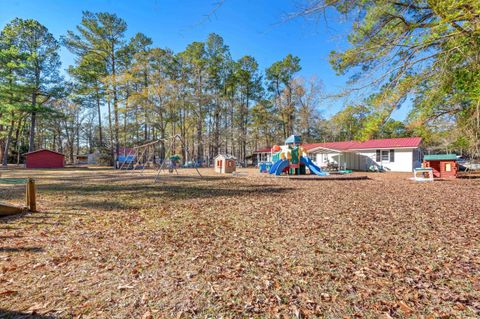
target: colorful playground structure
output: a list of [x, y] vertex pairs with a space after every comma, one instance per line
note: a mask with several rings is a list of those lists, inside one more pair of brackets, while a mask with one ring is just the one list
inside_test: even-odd
[[329, 174], [321, 170], [311, 159], [307, 157], [305, 151], [302, 146], [301, 136], [293, 135], [286, 139], [285, 144], [281, 146], [276, 145], [271, 148], [272, 163], [260, 163], [260, 171], [278, 176], [284, 173], [290, 175], [306, 175], [306, 169], [307, 167], [311, 174], [315, 174], [319, 176], [327, 176]]

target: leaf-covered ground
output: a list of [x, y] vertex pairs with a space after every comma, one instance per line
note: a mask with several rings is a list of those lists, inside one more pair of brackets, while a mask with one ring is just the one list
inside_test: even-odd
[[[206, 178], [200, 180], [193, 172], [183, 171], [181, 176], [163, 176], [159, 182], [153, 183], [153, 171], [146, 175], [102, 169], [66, 170], [37, 171], [17, 170], [4, 171], [2, 177], [27, 176], [37, 177], [39, 212], [0, 220], [0, 318], [21, 317], [32, 313], [41, 318], [327, 318], [479, 318], [480, 312], [480, 179], [413, 183], [405, 174], [371, 174], [369, 180], [343, 181], [295, 180], [263, 176], [252, 170], [243, 170], [248, 176], [222, 176], [203, 169]], [[0, 200], [22, 204], [23, 188], [16, 186], [0, 186]]]

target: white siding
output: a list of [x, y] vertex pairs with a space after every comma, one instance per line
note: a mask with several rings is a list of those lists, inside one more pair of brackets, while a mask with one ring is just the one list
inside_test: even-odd
[[372, 165], [381, 166], [387, 171], [400, 172], [413, 172], [413, 149], [394, 149], [394, 162], [380, 160], [380, 162], [376, 162], [376, 150], [370, 150], [358, 151], [357, 155], [364, 158], [363, 165], [363, 170], [365, 170]]
[[329, 159], [329, 154], [325, 154], [319, 153], [315, 155], [315, 161], [317, 165], [317, 166], [322, 167], [326, 167], [327, 165], [327, 159]]
[[[368, 170], [370, 166], [383, 167], [386, 171], [401, 172], [412, 172], [414, 168], [420, 167], [421, 163], [419, 159], [421, 156], [419, 149], [394, 149], [394, 161], [392, 162], [389, 160], [377, 162], [376, 159], [376, 149], [370, 150], [361, 150], [339, 153], [317, 154], [316, 159], [317, 165], [322, 166], [327, 165], [322, 160], [327, 157], [329, 162], [339, 164], [342, 168], [346, 163], [346, 168], [349, 169], [364, 171]], [[390, 151], [389, 148], [383, 151]]]

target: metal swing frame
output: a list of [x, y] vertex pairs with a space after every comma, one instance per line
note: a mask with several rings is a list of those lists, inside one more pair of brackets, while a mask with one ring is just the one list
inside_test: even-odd
[[[145, 164], [146, 164], [152, 160], [155, 153], [155, 146], [163, 140], [157, 140], [132, 148], [126, 156], [119, 169], [122, 170], [128, 168], [132, 162], [128, 161], [128, 160], [130, 156], [135, 156], [135, 163], [132, 164], [132, 170], [136, 170], [142, 164], [141, 170], [143, 174], [145, 168]], [[145, 161], [143, 161], [146, 153], [147, 157]], [[126, 168], [125, 166], [128, 162], [128, 166]]]
[[[167, 150], [165, 154], [165, 157], [157, 172], [155, 179], [155, 182], [157, 182], [159, 178], [161, 173], [165, 168], [164, 168], [166, 161], [167, 157], [168, 159], [171, 154], [171, 151], [174, 147], [174, 145], [177, 139], [180, 141], [187, 154], [188, 154], [188, 149], [185, 144], [183, 140], [179, 134], [175, 135], [169, 139], [170, 141], [169, 145], [167, 146]], [[196, 166], [194, 166], [195, 169], [197, 173], [201, 178], [203, 177]], [[178, 176], [178, 172], [175, 166], [174, 169]], [[163, 141], [168, 142], [168, 139], [163, 139]]]
[[[168, 138], [160, 139], [132, 148], [126, 156], [119, 168], [120, 170], [128, 169], [132, 163], [132, 170], [136, 170], [142, 163], [141, 171], [142, 176], [146, 165], [153, 159], [155, 152], [155, 147], [160, 143], [165, 143], [166, 149], [165, 156], [160, 166], [157, 170], [155, 178], [155, 183], [159, 179], [161, 172], [165, 169], [165, 165], [166, 161], [172, 153], [172, 149], [174, 149], [174, 145], [177, 140], [180, 141], [187, 154], [189, 151], [181, 136], [177, 134], [172, 137]], [[200, 177], [203, 177], [200, 172], [196, 166], [194, 166], [197, 173]], [[132, 156], [135, 156], [135, 162], [127, 160]], [[178, 176], [177, 167], [173, 167], [173, 169]], [[145, 157], [145, 154], [147, 154], [147, 158], [143, 161]]]

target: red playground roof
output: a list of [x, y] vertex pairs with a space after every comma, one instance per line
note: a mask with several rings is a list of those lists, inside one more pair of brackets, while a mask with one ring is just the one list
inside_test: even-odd
[[353, 150], [372, 149], [409, 148], [416, 148], [420, 146], [422, 139], [419, 137], [410, 137], [408, 138], [396, 138], [386, 139], [368, 140], [363, 142], [355, 141], [333, 142], [322, 143], [306, 144], [303, 145], [306, 150], [310, 150], [319, 147], [323, 148], [336, 150], [340, 151]]
[[333, 142], [317, 143], [305, 144], [303, 145], [304, 149], [308, 151], [309, 150], [314, 149], [319, 147], [327, 149], [338, 150], [348, 150], [355, 146], [356, 146], [360, 143], [356, 141], [343, 141], [341, 142]]
[[387, 148], [415, 148], [419, 147], [422, 141], [421, 137], [410, 137], [408, 138], [395, 138], [389, 139], [369, 140], [361, 143], [359, 149]]
[[264, 148], [254, 151], [254, 153], [270, 153], [271, 151], [271, 147], [267, 147], [265, 148]]
[[[409, 137], [407, 138], [398, 138], [384, 139], [368, 140], [363, 142], [355, 141], [328, 142], [322, 143], [315, 143], [303, 144], [304, 149], [307, 151], [317, 148], [331, 149], [337, 151], [357, 150], [370, 149], [380, 149], [403, 148], [416, 148], [420, 146], [422, 139], [419, 137]], [[268, 153], [272, 150], [270, 147], [257, 150], [253, 153]]]

